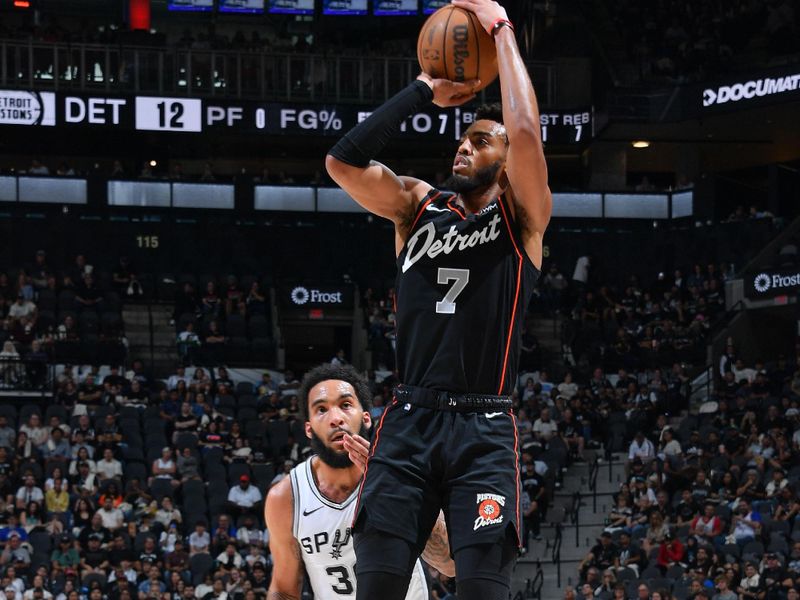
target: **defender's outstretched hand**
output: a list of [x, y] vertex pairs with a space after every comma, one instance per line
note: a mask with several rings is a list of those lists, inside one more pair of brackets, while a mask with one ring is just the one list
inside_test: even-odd
[[423, 72], [416, 78], [427, 84], [433, 92], [433, 103], [442, 108], [458, 106], [463, 104], [475, 98], [475, 88], [480, 84], [480, 80], [471, 80], [463, 82], [456, 82], [445, 79], [435, 79]]
[[364, 438], [356, 434], [345, 434], [343, 438], [343, 443], [345, 450], [347, 450], [350, 460], [363, 471], [366, 467], [366, 463], [369, 452], [370, 446], [369, 442]]
[[451, 0], [452, 5], [474, 12], [479, 21], [486, 31], [491, 34], [491, 29], [498, 20], [508, 20], [506, 11], [498, 2], [491, 0]]

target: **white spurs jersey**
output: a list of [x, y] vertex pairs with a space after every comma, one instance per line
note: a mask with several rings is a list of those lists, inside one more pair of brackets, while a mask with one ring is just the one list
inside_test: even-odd
[[[293, 534], [300, 546], [305, 568], [311, 583], [315, 600], [333, 600], [356, 597], [356, 581], [354, 568], [356, 561], [351, 529], [359, 488], [355, 488], [351, 495], [342, 503], [334, 503], [324, 497], [317, 487], [312, 471], [313, 456], [291, 470], [290, 477], [294, 501]], [[419, 559], [414, 568], [405, 600], [429, 600], [424, 572]]]

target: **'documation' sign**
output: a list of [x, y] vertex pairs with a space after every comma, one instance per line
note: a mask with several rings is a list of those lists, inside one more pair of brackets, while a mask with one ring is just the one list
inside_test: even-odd
[[794, 65], [778, 71], [774, 70], [746, 75], [736, 80], [702, 88], [702, 106], [704, 110], [719, 109], [742, 109], [754, 107], [760, 105], [791, 101], [800, 97], [800, 67]]

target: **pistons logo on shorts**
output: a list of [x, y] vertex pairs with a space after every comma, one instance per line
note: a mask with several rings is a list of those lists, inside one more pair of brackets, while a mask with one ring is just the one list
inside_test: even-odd
[[487, 494], [477, 494], [478, 516], [474, 523], [474, 532], [480, 528], [491, 525], [499, 524], [503, 522], [502, 508], [505, 504], [505, 497], [498, 495], [485, 493]]

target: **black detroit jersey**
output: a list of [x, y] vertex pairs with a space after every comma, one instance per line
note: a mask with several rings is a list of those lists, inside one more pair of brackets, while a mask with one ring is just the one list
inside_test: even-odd
[[512, 219], [507, 199], [498, 197], [475, 215], [468, 214], [455, 202], [456, 194], [432, 189], [420, 203], [406, 243], [397, 260], [396, 299], [397, 359], [400, 381], [404, 384], [455, 393], [506, 395], [511, 393], [515, 383], [521, 340], [521, 327], [525, 311], [540, 273], [524, 251], [518, 226]]

